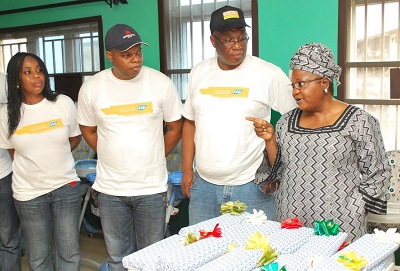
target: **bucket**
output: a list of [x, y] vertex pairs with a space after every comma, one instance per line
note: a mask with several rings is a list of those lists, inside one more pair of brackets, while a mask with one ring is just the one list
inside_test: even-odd
[[89, 173], [93, 173], [96, 172], [97, 160], [95, 159], [90, 159], [86, 160], [80, 160], [76, 161], [75, 166], [75, 167], [78, 177], [82, 178], [86, 178], [86, 177]]

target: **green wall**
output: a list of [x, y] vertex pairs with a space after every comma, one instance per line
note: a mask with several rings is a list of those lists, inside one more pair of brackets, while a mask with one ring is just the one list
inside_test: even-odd
[[[142, 39], [150, 45], [149, 47], [144, 46], [144, 64], [159, 70], [160, 64], [158, 26], [158, 9], [157, 0], [128, 0], [128, 5], [115, 5], [111, 8], [106, 2], [98, 2], [81, 4], [49, 9], [4, 15], [0, 16], [0, 28], [13, 27], [18, 26], [60, 21], [85, 17], [98, 16], [102, 16], [103, 21], [104, 35], [111, 26], [117, 23], [124, 23], [130, 25], [138, 31]], [[16, 1], [4, 1], [0, 6], [0, 11], [29, 7], [34, 4], [36, 6], [57, 3], [69, 2], [73, 0], [20, 0]], [[110, 67], [110, 64], [106, 58], [106, 67]]]
[[[309, 42], [320, 42], [330, 47], [337, 58], [338, 28], [338, 0], [258, 0], [259, 20], [259, 53], [260, 57], [281, 67], [287, 74], [289, 69], [289, 61], [291, 57], [300, 46]], [[110, 7], [104, 2], [98, 2], [30, 12], [0, 16], [0, 28], [49, 22], [101, 15], [103, 19], [104, 34], [115, 23], [125, 23], [134, 27], [140, 34], [143, 40], [149, 43], [150, 47], [144, 47], [144, 64], [156, 69], [160, 67], [158, 20], [158, 9], [157, 0], [128, 0], [129, 4]], [[20, 0], [16, 1], [8, 1], [0, 6], [0, 11], [32, 6], [32, 0]], [[35, 0], [35, 5], [40, 5], [70, 1], [72, 0]], [[279, 114], [273, 113], [273, 124], [279, 118]], [[111, 66], [106, 60], [106, 67]]]
[[259, 28], [260, 50], [260, 57], [269, 61], [279, 66], [287, 73], [289, 69], [289, 63], [290, 59], [299, 47], [309, 42], [320, 42], [330, 47], [337, 58], [338, 28], [338, 0], [278, 0], [259, 0]]
[[[258, 0], [259, 6], [259, 56], [264, 59], [281, 67], [286, 74], [288, 74], [289, 68], [289, 61], [299, 47], [309, 42], [319, 42], [328, 46], [333, 52], [337, 59], [338, 29], [338, 0]], [[279, 114], [274, 113], [272, 121], [274, 124], [279, 117]]]
[[[258, 0], [259, 6], [259, 23], [260, 57], [279, 66], [287, 73], [289, 68], [288, 64], [291, 57], [298, 47], [308, 42], [322, 42], [331, 48], [336, 56], [337, 48], [338, 0]], [[0, 28], [42, 23], [101, 15], [103, 19], [104, 34], [114, 23], [125, 23], [133, 26], [140, 34], [143, 40], [149, 43], [150, 47], [144, 48], [145, 58], [145, 64], [155, 68], [159, 68], [158, 6], [156, 0], [128, 0], [129, 4], [110, 7], [104, 2], [99, 2], [76, 5], [0, 16]], [[72, 0], [20, 0], [16, 1], [4, 1], [0, 6], [0, 11], [33, 6], [57, 3], [68, 2]]]

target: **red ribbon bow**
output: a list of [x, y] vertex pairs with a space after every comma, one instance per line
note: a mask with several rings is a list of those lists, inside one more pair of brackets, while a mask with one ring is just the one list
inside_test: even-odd
[[202, 239], [210, 237], [210, 236], [219, 238], [220, 237], [222, 236], [222, 231], [220, 227], [219, 226], [219, 222], [210, 233], [210, 231], [200, 230], [200, 239]]
[[287, 218], [282, 222], [281, 223], [281, 228], [294, 229], [296, 229], [302, 227], [302, 221], [301, 223], [297, 217], [295, 218]]
[[338, 250], [339, 251], [348, 246], [349, 244], [349, 242], [348, 241], [344, 241], [341, 245]]

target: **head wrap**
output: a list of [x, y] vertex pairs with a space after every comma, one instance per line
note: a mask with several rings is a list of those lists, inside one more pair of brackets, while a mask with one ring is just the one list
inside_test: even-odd
[[290, 64], [290, 68], [293, 69], [302, 70], [327, 78], [332, 82], [336, 80], [338, 85], [340, 84], [339, 79], [341, 73], [341, 69], [336, 63], [334, 59], [334, 55], [330, 49], [324, 45], [320, 43], [309, 43], [300, 47], [295, 54], [291, 59]]

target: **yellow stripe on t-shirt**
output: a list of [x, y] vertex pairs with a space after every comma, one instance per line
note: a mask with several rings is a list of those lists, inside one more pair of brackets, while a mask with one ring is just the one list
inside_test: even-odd
[[111, 106], [107, 108], [104, 108], [100, 109], [104, 114], [109, 115], [116, 115], [127, 116], [134, 115], [149, 114], [153, 113], [153, 109], [152, 102], [144, 102], [142, 103], [128, 104]]
[[224, 98], [247, 98], [249, 93], [249, 88], [233, 87], [211, 87], [204, 89], [200, 89], [200, 93], [204, 95], [210, 95], [215, 97]]
[[20, 128], [15, 131], [15, 134], [19, 135], [26, 134], [37, 134], [56, 129], [64, 127], [62, 120], [63, 119], [58, 118], [58, 119], [49, 120], [47, 121], [25, 126]]

